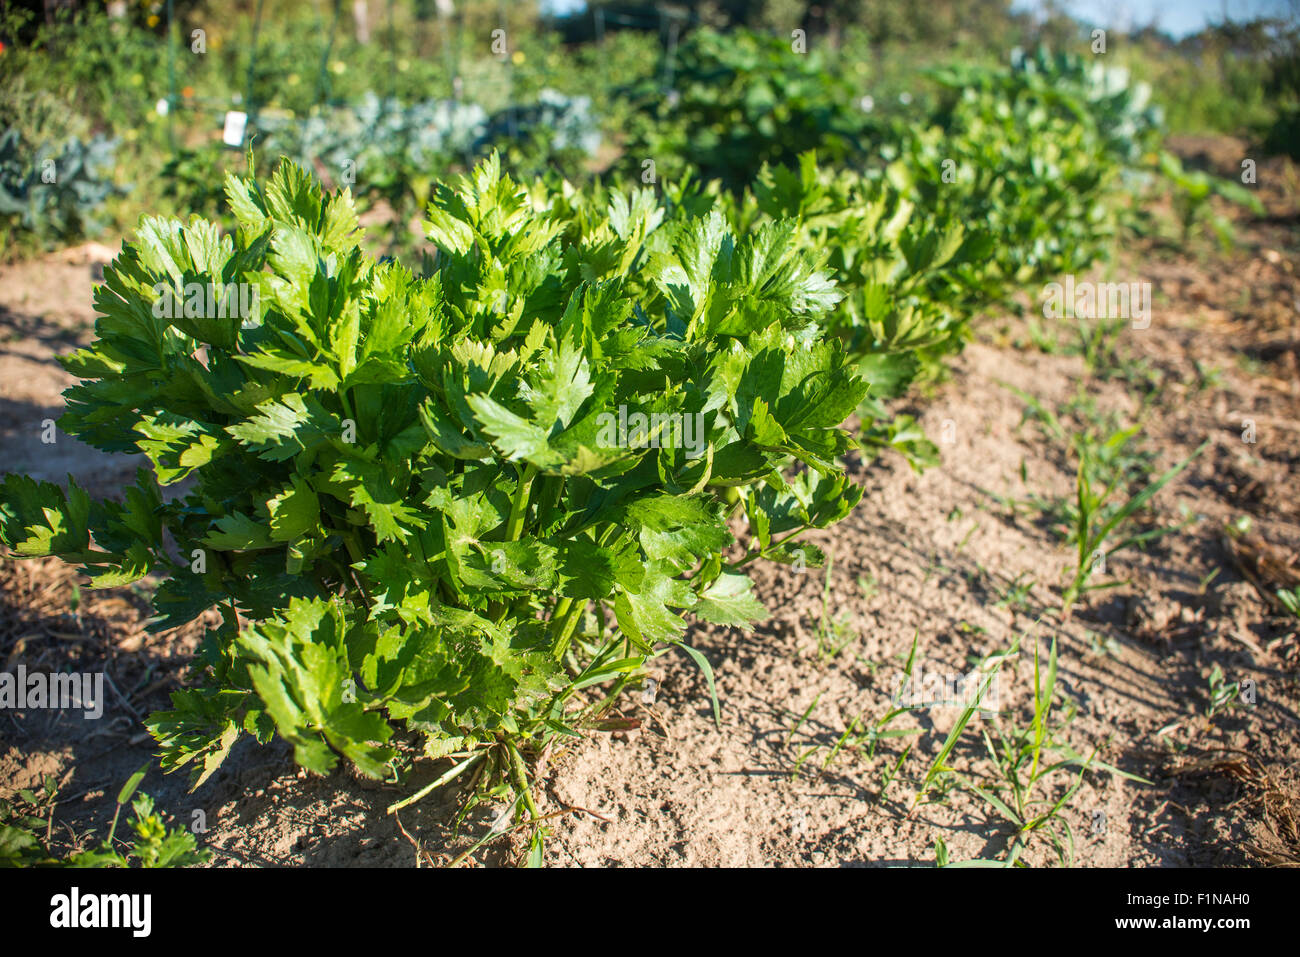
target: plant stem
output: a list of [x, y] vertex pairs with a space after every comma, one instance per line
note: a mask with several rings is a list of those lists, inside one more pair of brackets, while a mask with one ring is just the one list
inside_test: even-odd
[[[557, 621], [563, 621], [552, 652], [557, 660], [562, 660], [573, 633], [586, 607], [587, 601], [577, 602], [571, 597], [566, 597], [557, 603], [550, 620], [552, 624]], [[597, 539], [597, 545], [604, 549], [619, 527], [610, 524]]]
[[738, 568], [747, 564], [754, 559], [767, 554], [771, 550], [779, 548], [809, 530], [811, 526], [805, 525], [789, 534], [778, 541], [771, 543], [766, 549], [759, 549], [751, 552], [733, 565], [732, 567]]
[[562, 624], [554, 648], [554, 656], [558, 661], [562, 659], [582, 614], [586, 607], [586, 602], [576, 602], [571, 598], [565, 598], [556, 608], [556, 612], [552, 618], [552, 622], [563, 617]]
[[522, 757], [513, 743], [507, 740], [504, 744], [508, 755], [512, 783], [522, 799], [532, 819], [537, 819], [540, 815], [531, 794]]
[[522, 531], [527, 511], [528, 499], [532, 484], [538, 472], [536, 467], [529, 463], [520, 477], [507, 522], [505, 536], [505, 541], [517, 541]]
[[[356, 563], [362, 560], [362, 555], [356, 529], [352, 528], [342, 536], [352, 562]], [[349, 567], [353, 581], [368, 606], [371, 600], [359, 576], [354, 568]]]
[[565, 482], [565, 476], [548, 475], [544, 477], [537, 500], [536, 514], [540, 521], [545, 521], [546, 514], [552, 510], [560, 499]]
[[[529, 497], [533, 482], [538, 473], [538, 469], [529, 463], [520, 476], [506, 524], [504, 540], [508, 542], [518, 541], [523, 529], [527, 513]], [[489, 609], [489, 616], [498, 625], [506, 618], [511, 606], [507, 601], [500, 603], [493, 601]]]

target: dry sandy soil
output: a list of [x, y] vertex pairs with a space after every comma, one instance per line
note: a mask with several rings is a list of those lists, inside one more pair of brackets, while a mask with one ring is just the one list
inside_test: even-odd
[[[1300, 744], [1297, 624], [1273, 595], [1300, 582], [1300, 291], [1296, 169], [1271, 160], [1259, 168], [1270, 217], [1242, 225], [1234, 251], [1149, 239], [1128, 241], [1108, 278], [1152, 282], [1156, 306], [1150, 328], [1121, 327], [1112, 354], [1090, 364], [1071, 347], [1035, 349], [1023, 318], [988, 319], [947, 380], [909, 409], [941, 443], [942, 465], [916, 475], [897, 455], [849, 466], [868, 493], [851, 519], [810, 539], [834, 556], [832, 569], [758, 568], [757, 591], [774, 614], [752, 634], [698, 626], [687, 636], [717, 671], [722, 726], [716, 727], [701, 671], [676, 651], [656, 660], [654, 701], [633, 694], [621, 708], [630, 730], [601, 734], [544, 759], [541, 811], [551, 813], [545, 860], [552, 865], [889, 865], [934, 863], [939, 838], [954, 860], [1004, 856], [1016, 828], [966, 786], [942, 789], [914, 810], [913, 798], [959, 712], [954, 707], [915, 711], [892, 724], [918, 733], [834, 751], [846, 729], [867, 727], [889, 711], [894, 681], [915, 637], [919, 672], [967, 673], [976, 658], [1021, 644], [1002, 669], [1000, 728], [1026, 727], [1032, 714], [1034, 651], [1058, 643], [1060, 678], [1052, 724], [1074, 715], [1058, 739], [1134, 777], [1088, 769], [1059, 816], [1073, 831], [1073, 863], [1086, 866], [1300, 864], [1295, 798]], [[53, 833], [67, 846], [105, 827], [119, 785], [152, 754], [139, 719], [183, 681], [198, 631], [149, 637], [140, 626], [149, 609], [139, 592], [78, 590], [74, 574], [54, 563], [0, 561], [0, 657], [8, 667], [106, 669], [113, 687], [105, 719], [92, 724], [55, 712], [0, 715], [0, 797], [52, 774], [61, 786]], [[246, 743], [193, 795], [182, 777], [151, 770], [142, 787], [187, 826], [201, 810], [215, 864], [410, 865], [450, 862], [490, 835], [466, 863], [512, 864], [525, 850], [520, 832], [491, 835], [498, 806], [453, 819], [463, 795], [453, 786], [391, 816], [384, 809], [445, 769], [425, 762], [400, 788], [339, 773], [320, 779], [296, 770], [287, 746]], [[56, 417], [68, 378], [52, 358], [88, 338], [92, 321], [90, 266], [49, 260], [0, 269], [0, 424], [5, 468], [59, 481], [69, 471], [100, 494], [111, 494], [139, 463], [100, 455], [61, 436], [53, 446], [40, 443], [41, 420]], [[1147, 547], [1113, 555], [1106, 572], [1128, 584], [1091, 594], [1067, 617], [1059, 598], [1072, 557], [1049, 513], [1023, 503], [1070, 499], [1076, 462], [1066, 442], [1036, 422], [1018, 389], [1058, 413], [1071, 431], [1110, 411], [1142, 428], [1132, 444], [1153, 456], [1156, 473], [1210, 443], [1142, 518], [1143, 527], [1179, 526]], [[982, 740], [995, 724], [976, 715], [947, 761], [972, 783], [987, 786], [995, 772]], [[1219, 139], [1178, 143], [1183, 154], [1231, 175], [1242, 145]], [[1232, 682], [1253, 683], [1254, 699], [1206, 718], [1215, 666]], [[1046, 777], [1033, 797], [1050, 803], [1077, 784], [1067, 768]], [[1040, 834], [1021, 858], [1034, 866], [1059, 863], [1058, 851]], [[1256, 442], [1243, 441], [1244, 419], [1254, 420]], [[1246, 515], [1247, 534], [1227, 532]]]

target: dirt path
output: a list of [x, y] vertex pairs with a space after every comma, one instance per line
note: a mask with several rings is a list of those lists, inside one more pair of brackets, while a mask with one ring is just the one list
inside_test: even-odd
[[[1150, 784], [1089, 769], [1059, 815], [1073, 833], [1073, 863], [1087, 866], [1197, 865], [1300, 861], [1294, 810], [1300, 743], [1297, 622], [1270, 599], [1300, 554], [1299, 237], [1292, 192], [1272, 196], [1274, 218], [1244, 231], [1234, 253], [1174, 254], [1157, 242], [1133, 243], [1112, 278], [1153, 282], [1156, 308], [1150, 329], [1120, 328], [1110, 349], [1088, 356], [1029, 348], [1030, 328], [1022, 319], [986, 323], [945, 382], [914, 409], [929, 435], [941, 438], [942, 465], [917, 476], [895, 455], [855, 470], [869, 492], [853, 517], [811, 540], [834, 557], [831, 572], [772, 565], [755, 570], [756, 589], [774, 616], [752, 634], [698, 627], [687, 634], [717, 672], [722, 727], [715, 726], [703, 676], [683, 653], [660, 658], [653, 704], [632, 696], [623, 711], [640, 729], [599, 735], [546, 761], [542, 810], [579, 809], [553, 819], [546, 860], [555, 865], [878, 865], [933, 862], [939, 837], [953, 859], [1003, 856], [1016, 828], [970, 789], [956, 786], [908, 814], [913, 796], [959, 713], [955, 707], [914, 712], [890, 726], [920, 733], [834, 750], [848, 728], [858, 733], [884, 715], [915, 635], [919, 673], [969, 673], [975, 658], [1022, 644], [1001, 669], [1002, 730], [1032, 717], [1035, 636], [1042, 656], [1057, 641], [1060, 677], [1051, 723], [1074, 713], [1059, 739]], [[0, 796], [50, 773], [65, 777], [59, 819], [77, 831], [108, 819], [117, 786], [151, 753], [133, 714], [164, 705], [196, 636], [143, 637], [139, 624], [147, 606], [130, 593], [85, 594], [71, 607], [72, 576], [52, 564], [1, 564], [0, 653], [11, 661], [104, 662], [122, 694], [90, 738], [77, 718], [0, 718]], [[479, 809], [457, 833], [450, 822], [454, 790], [402, 811], [400, 824], [383, 809], [442, 770], [425, 766], [404, 789], [336, 774], [313, 779], [294, 769], [287, 747], [244, 744], [202, 790], [186, 795], [182, 778], [151, 772], [143, 787], [187, 824], [201, 810], [218, 862], [409, 866], [417, 857], [443, 863], [486, 834], [495, 810]], [[1182, 525], [1148, 547], [1113, 555], [1106, 573], [1129, 584], [1093, 594], [1065, 619], [1058, 600], [1071, 555], [1047, 513], [1025, 501], [1064, 502], [1073, 497], [1075, 461], [1015, 389], [1061, 416], [1068, 430], [1102, 424], [1110, 411], [1143, 427], [1131, 444], [1150, 455], [1152, 475], [1210, 444], [1160, 497], [1143, 525]], [[135, 468], [33, 443], [32, 423], [56, 411], [66, 377], [49, 359], [85, 334], [90, 277], [29, 264], [0, 272], [0, 316], [11, 334], [0, 360], [5, 465], [53, 479], [70, 470], [105, 490]], [[976, 715], [946, 763], [988, 788], [995, 772], [981, 738], [994, 724]], [[1206, 719], [1215, 667], [1256, 699]], [[35, 277], [76, 307], [54, 311], [18, 295]], [[523, 848], [507, 836], [475, 855], [489, 864], [514, 861]], [[1075, 785], [1076, 773], [1065, 769], [1046, 779], [1037, 796], [1053, 801]], [[1022, 859], [1039, 866], [1059, 859], [1050, 840], [1032, 840]], [[1251, 524], [1244, 535], [1224, 531], [1245, 515]], [[1254, 422], [1255, 442], [1243, 442], [1244, 419]], [[82, 636], [76, 643], [51, 636], [63, 629]]]

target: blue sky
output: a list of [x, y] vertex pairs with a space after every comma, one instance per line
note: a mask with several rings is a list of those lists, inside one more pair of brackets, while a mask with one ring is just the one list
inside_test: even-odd
[[[1144, 26], [1151, 22], [1175, 36], [1183, 36], [1197, 31], [1212, 22], [1219, 22], [1226, 18], [1241, 21], [1263, 16], [1285, 16], [1292, 5], [1285, 0], [1161, 0], [1059, 0], [1061, 6], [1077, 18], [1104, 27], [1110, 25], [1119, 29]], [[1018, 9], [1035, 9], [1042, 6], [1041, 0], [1018, 0], [1013, 6]]]
[[[1247, 20], [1258, 16], [1285, 15], [1289, 6], [1286, 0], [1176, 0], [1060, 0], [1061, 6], [1077, 17], [1101, 26], [1112, 25], [1111, 29], [1145, 25], [1153, 21], [1160, 27], [1176, 36], [1194, 33], [1209, 23], [1222, 21], [1226, 10], [1232, 19]], [[542, 0], [543, 7], [560, 14], [585, 8], [585, 0]], [[1019, 9], [1034, 9], [1042, 6], [1042, 0], [1016, 0], [1014, 6]]]
[[574, 11], [583, 9], [586, 5], [584, 0], [541, 0], [541, 7], [548, 12], [559, 15], [563, 15]]

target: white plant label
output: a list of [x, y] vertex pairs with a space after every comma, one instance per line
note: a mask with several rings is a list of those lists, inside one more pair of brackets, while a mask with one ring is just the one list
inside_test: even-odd
[[245, 134], [247, 122], [247, 113], [240, 111], [228, 111], [225, 115], [222, 140], [227, 146], [234, 147], [242, 146]]

